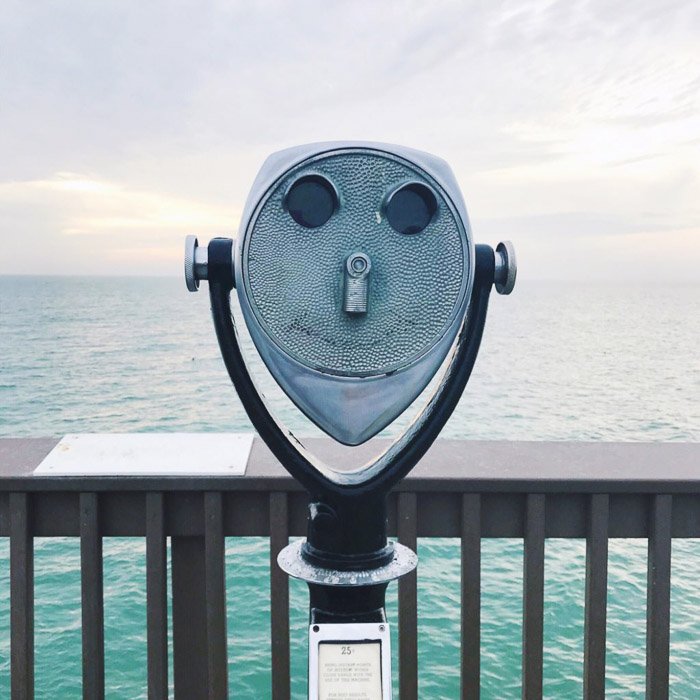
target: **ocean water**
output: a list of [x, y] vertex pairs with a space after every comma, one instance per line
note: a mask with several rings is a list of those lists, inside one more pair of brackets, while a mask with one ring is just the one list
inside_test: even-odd
[[[494, 296], [480, 356], [466, 393], [443, 435], [471, 439], [645, 441], [697, 441], [700, 436], [699, 287], [604, 286], [521, 283], [510, 298]], [[224, 371], [210, 319], [206, 291], [190, 296], [179, 279], [0, 277], [0, 436], [58, 436], [68, 432], [183, 431], [245, 431], [251, 428]], [[79, 542], [60, 538], [36, 540], [36, 686], [38, 698], [78, 698], [81, 690]], [[107, 538], [105, 542], [105, 631], [107, 698], [146, 698], [145, 547], [142, 539]], [[457, 698], [459, 685], [459, 544], [449, 539], [419, 541], [419, 674], [422, 699]], [[231, 693], [244, 698], [269, 698], [270, 663], [267, 589], [259, 586], [269, 575], [267, 540], [255, 538], [226, 540]], [[520, 697], [522, 574], [522, 541], [488, 540], [483, 542], [482, 697], [497, 700]], [[584, 541], [548, 540], [546, 544], [545, 626], [545, 697], [574, 699], [582, 695]], [[646, 541], [612, 540], [610, 546], [607, 670], [607, 696], [628, 699], [644, 697]], [[690, 540], [673, 542], [671, 696], [691, 700], [700, 694], [700, 543]], [[293, 698], [305, 697], [307, 596], [305, 584], [291, 581]], [[7, 539], [0, 539], [0, 697], [9, 697], [9, 555]], [[317, 434], [272, 387], [262, 367], [258, 378], [268, 389], [280, 415], [301, 434]], [[396, 585], [388, 594], [388, 613], [396, 641]]]

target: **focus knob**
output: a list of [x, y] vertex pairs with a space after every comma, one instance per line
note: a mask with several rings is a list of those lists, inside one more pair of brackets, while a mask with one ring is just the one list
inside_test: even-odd
[[200, 248], [197, 237], [193, 235], [187, 235], [185, 242], [184, 271], [187, 289], [191, 292], [196, 292], [199, 288], [199, 281], [208, 278], [208, 254], [206, 248]]
[[517, 272], [517, 268], [515, 252], [512, 242], [508, 241], [498, 242], [495, 252], [494, 284], [498, 293], [504, 295], [510, 294], [513, 290], [515, 284]]

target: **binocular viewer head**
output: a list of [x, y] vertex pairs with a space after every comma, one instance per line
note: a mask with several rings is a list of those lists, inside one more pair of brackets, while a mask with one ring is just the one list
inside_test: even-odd
[[[235, 283], [242, 313], [257, 350], [278, 384], [305, 415], [340, 443], [360, 445], [388, 425], [418, 397], [445, 362], [466, 319], [475, 278], [475, 247], [465, 204], [452, 171], [442, 159], [403, 147], [369, 143], [335, 142], [290, 148], [268, 157], [257, 177], [245, 206], [238, 238], [231, 254], [231, 283]], [[512, 248], [502, 243], [493, 258], [497, 289], [507, 294], [512, 288], [515, 271]], [[212, 271], [209, 257], [189, 239], [185, 273], [191, 290]]]
[[[362, 142], [336, 142], [303, 146], [275, 153], [263, 164], [246, 203], [237, 240], [214, 238], [204, 250], [192, 236], [186, 242], [185, 273], [188, 288], [195, 292], [201, 279], [208, 279], [214, 326], [227, 370], [254, 427], [280, 462], [311, 494], [307, 541], [284, 548], [277, 560], [286, 572], [310, 582], [311, 609], [374, 615], [382, 606], [386, 584], [416, 567], [416, 556], [405, 547], [387, 542], [386, 495], [415, 466], [439, 434], [458, 403], [474, 366], [485, 323], [491, 287], [506, 295], [515, 283], [515, 260], [511, 244], [501, 242], [496, 249], [474, 243], [465, 204], [451, 169], [439, 158], [405, 148]], [[277, 383], [303, 413], [338, 442], [352, 446], [362, 444], [391, 423], [422, 394], [430, 394], [406, 430], [368, 464], [343, 472], [318, 460], [278, 422], [255, 385], [238, 341], [229, 297], [235, 286], [246, 326], [258, 352]], [[355, 585], [367, 589], [354, 595], [345, 591]]]

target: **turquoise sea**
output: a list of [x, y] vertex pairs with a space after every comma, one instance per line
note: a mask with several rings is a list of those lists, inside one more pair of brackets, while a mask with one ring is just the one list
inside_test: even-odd
[[[521, 283], [510, 298], [494, 297], [482, 349], [469, 389], [443, 434], [464, 439], [645, 441], [696, 441], [700, 438], [699, 287]], [[251, 428], [224, 371], [211, 325], [206, 290], [191, 296], [180, 279], [0, 277], [0, 436], [57, 436], [70, 432], [181, 431], [245, 431]], [[39, 539], [36, 543], [36, 697], [56, 700], [81, 696], [79, 542], [68, 539]], [[108, 538], [105, 542], [105, 629], [107, 697], [127, 700], [146, 697], [145, 550], [144, 540]], [[232, 696], [267, 699], [270, 669], [267, 581], [269, 551], [265, 539], [227, 539], [228, 621]], [[419, 635], [421, 699], [458, 698], [459, 543], [444, 539], [419, 542]], [[483, 542], [482, 698], [500, 700], [520, 697], [522, 574], [522, 542], [513, 539]], [[581, 698], [585, 545], [582, 541], [548, 540], [546, 546], [545, 627], [545, 697]], [[628, 699], [644, 697], [646, 541], [614, 540], [610, 545], [607, 669], [607, 696]], [[700, 696], [700, 542], [694, 540], [673, 542], [671, 697], [691, 700]], [[293, 697], [305, 698], [306, 585], [292, 582]], [[0, 697], [9, 697], [9, 546], [0, 538]], [[272, 396], [280, 414], [300, 433], [314, 434], [278, 392]], [[396, 621], [396, 586], [389, 595], [389, 622]]]

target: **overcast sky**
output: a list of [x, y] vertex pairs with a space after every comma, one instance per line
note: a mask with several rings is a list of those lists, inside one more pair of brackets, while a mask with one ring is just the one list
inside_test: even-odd
[[259, 166], [270, 152], [299, 143], [333, 139], [365, 139], [398, 143], [432, 152], [449, 161], [462, 187], [477, 241], [493, 243], [508, 237], [517, 245], [522, 278], [698, 281], [700, 265], [700, 3], [696, 0], [452, 2], [305, 2], [142, 2], [79, 0], [44, 2], [0, 1], [0, 273], [115, 274], [181, 274], [183, 238], [187, 234], [236, 236], [242, 205]]

